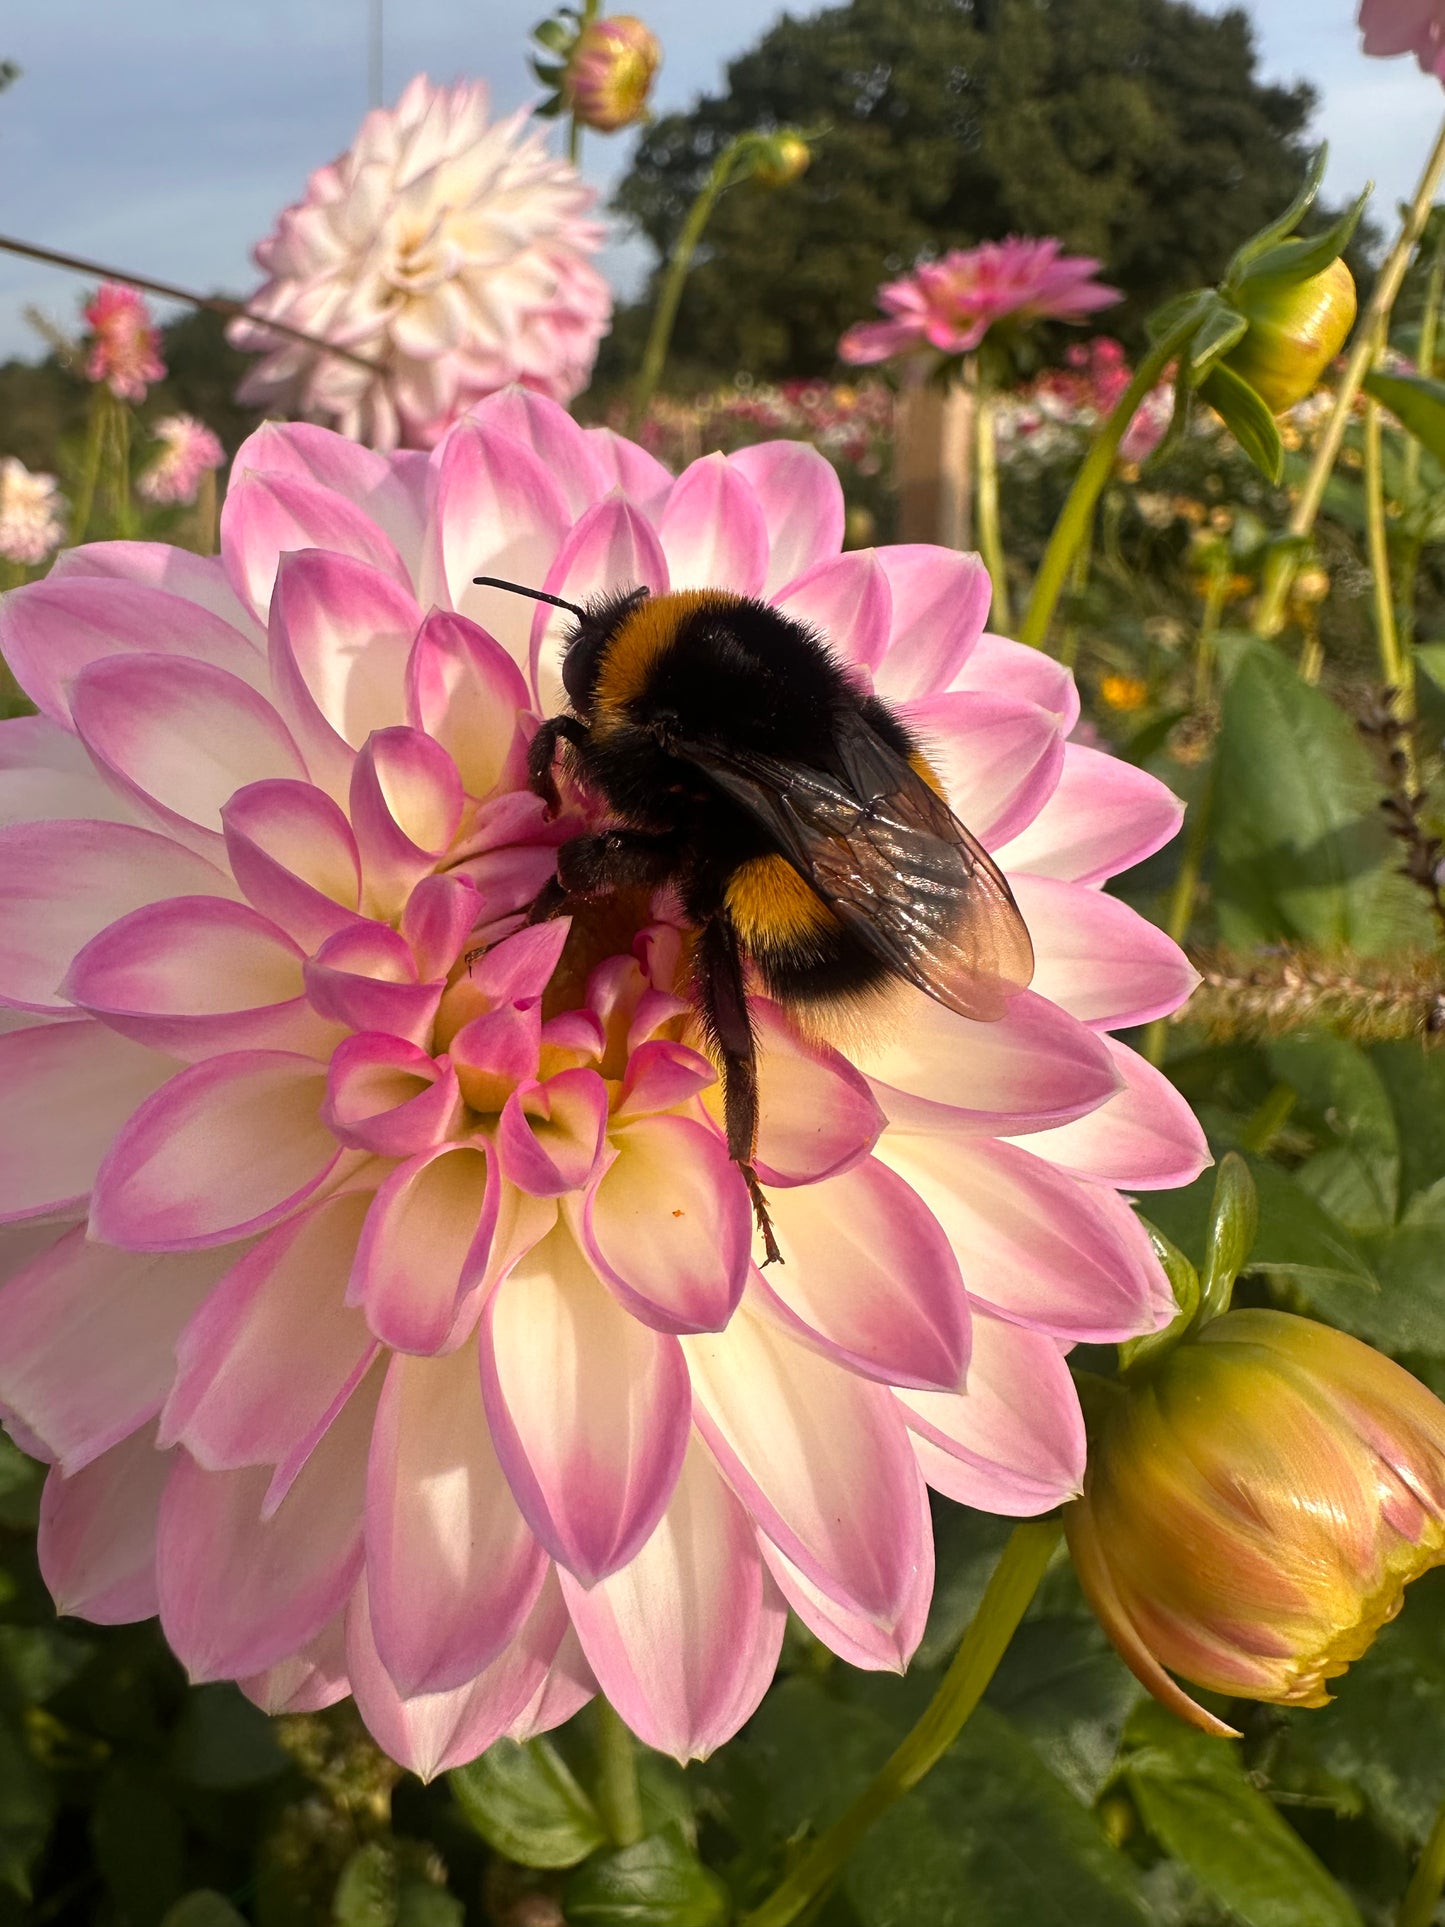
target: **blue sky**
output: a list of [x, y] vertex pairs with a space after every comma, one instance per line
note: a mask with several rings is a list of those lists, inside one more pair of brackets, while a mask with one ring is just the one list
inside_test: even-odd
[[[297, 196], [310, 169], [345, 148], [367, 103], [369, 0], [243, 0], [239, 6], [170, 0], [34, 0], [0, 15], [0, 54], [20, 62], [24, 76], [0, 101], [0, 231], [198, 288], [245, 292], [256, 280], [247, 252], [282, 206]], [[1352, 0], [1252, 0], [1264, 70], [1270, 78], [1312, 80], [1323, 95], [1315, 131], [1331, 141], [1330, 194], [1337, 200], [1375, 178], [1381, 225], [1413, 186], [1441, 112], [1441, 89], [1406, 61], [1367, 61], [1358, 55]], [[547, 0], [387, 0], [384, 77], [388, 99], [417, 70], [441, 79], [480, 74], [490, 79], [498, 109], [508, 109], [536, 92], [523, 60], [526, 37]], [[719, 85], [726, 62], [753, 42], [783, 9], [774, 1], [630, 0], [657, 30], [668, 52], [656, 104], [670, 110]], [[34, 302], [68, 327], [76, 317], [79, 278], [0, 255], [0, 357], [39, 352], [22, 310]], [[589, 140], [583, 169], [604, 192], [626, 165], [628, 140]], [[606, 265], [624, 286], [646, 254], [634, 244], [613, 249]]]

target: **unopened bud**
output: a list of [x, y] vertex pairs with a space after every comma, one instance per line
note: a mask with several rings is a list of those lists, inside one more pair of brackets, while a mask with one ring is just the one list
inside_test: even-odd
[[1245, 283], [1234, 298], [1236, 307], [1249, 318], [1249, 330], [1224, 359], [1224, 365], [1251, 385], [1274, 414], [1281, 414], [1312, 393], [1326, 367], [1341, 350], [1354, 323], [1357, 306], [1355, 283], [1343, 260], [1338, 258], [1321, 272], [1295, 284], [1271, 277]]
[[1362, 1655], [1399, 1608], [1405, 1584], [1445, 1559], [1445, 1405], [1402, 1368], [1344, 1333], [1291, 1314], [1251, 1308], [1221, 1315], [1131, 1377], [1098, 1389], [1083, 1495], [1066, 1512], [1069, 1543], [1081, 1585], [1121, 1656], [1149, 1690], [1183, 1717], [1214, 1732], [1232, 1731], [1189, 1698], [1168, 1673], [1224, 1694], [1314, 1706], [1327, 1703], [1325, 1683]]
[[785, 186], [798, 179], [810, 165], [812, 154], [808, 143], [796, 132], [785, 130], [761, 140], [752, 171], [752, 178], [761, 185], [775, 188]]
[[624, 14], [592, 21], [582, 29], [568, 55], [561, 88], [563, 100], [577, 122], [597, 130], [611, 133], [645, 118], [649, 94], [663, 54], [659, 41], [638, 17]]

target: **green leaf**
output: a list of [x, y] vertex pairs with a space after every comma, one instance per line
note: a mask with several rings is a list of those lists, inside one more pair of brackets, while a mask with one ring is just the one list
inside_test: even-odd
[[1445, 1243], [1445, 1180], [1433, 1191], [1416, 1194], [1399, 1225], [1378, 1236], [1362, 1237], [1359, 1242], [1378, 1281], [1378, 1291], [1367, 1293], [1340, 1289], [1337, 1282], [1317, 1277], [1295, 1280], [1303, 1304], [1311, 1311], [1381, 1349], [1396, 1355], [1421, 1354], [1445, 1360], [1445, 1270], [1440, 1261]]
[[399, 1915], [397, 1868], [393, 1846], [381, 1841], [373, 1841], [352, 1854], [345, 1864], [338, 1879], [332, 1902], [332, 1918], [337, 1927], [398, 1927]]
[[257, 1785], [283, 1772], [289, 1758], [277, 1742], [272, 1722], [231, 1684], [196, 1687], [189, 1695], [174, 1740], [174, 1763], [179, 1776], [197, 1786], [220, 1789]]
[[0, 1700], [14, 1708], [43, 1703], [75, 1677], [94, 1651], [91, 1643], [47, 1627], [0, 1626]]
[[18, 1726], [0, 1715], [0, 1888], [8, 1887], [23, 1900], [31, 1898], [30, 1870], [49, 1837], [55, 1801], [49, 1782], [33, 1758]]
[[1369, 1053], [1371, 1064], [1379, 1077], [1395, 1119], [1399, 1157], [1399, 1194], [1402, 1207], [1445, 1177], [1445, 1053], [1422, 1051], [1416, 1043], [1400, 1042], [1375, 1046]]
[[1127, 1756], [1125, 1775], [1142, 1819], [1158, 1843], [1186, 1864], [1207, 1891], [1225, 1903], [1246, 1927], [1362, 1927], [1357, 1909], [1315, 1856], [1246, 1775], [1235, 1744], [1193, 1731], [1153, 1704], [1144, 1705], [1130, 1725], [1146, 1742]]
[[1272, 283], [1287, 289], [1324, 271], [1342, 254], [1352, 238], [1373, 190], [1368, 188], [1331, 225], [1317, 234], [1295, 236], [1279, 241], [1250, 262], [1234, 284], [1236, 294], [1242, 297], [1247, 289], [1251, 300], [1262, 298], [1268, 301]]
[[[1349, 1286], [1360, 1297], [1360, 1286], [1372, 1291], [1379, 1284], [1363, 1246], [1281, 1168], [1263, 1158], [1247, 1158], [1258, 1196], [1259, 1227], [1247, 1268], [1295, 1282]], [[1207, 1241], [1213, 1191], [1213, 1176], [1207, 1172], [1188, 1187], [1151, 1196], [1149, 1206], [1151, 1216], [1174, 1242], [1186, 1249], [1203, 1249]]]
[[1296, 1180], [1353, 1233], [1382, 1232], [1394, 1224], [1400, 1202], [1400, 1133], [1384, 1083], [1367, 1053], [1344, 1039], [1323, 1035], [1280, 1040], [1267, 1049], [1272, 1072], [1299, 1095], [1295, 1118], [1335, 1140], [1298, 1170]]
[[199, 1889], [187, 1895], [168, 1910], [159, 1927], [248, 1927], [245, 1918], [224, 1896], [212, 1889]]
[[1239, 341], [1248, 330], [1249, 320], [1211, 289], [1202, 299], [1200, 323], [1188, 346], [1187, 359], [1191, 373], [1196, 382], [1202, 380], [1214, 363]]
[[598, 1927], [621, 1927], [621, 1923], [638, 1923], [640, 1927], [722, 1927], [732, 1912], [727, 1890], [717, 1876], [702, 1866], [677, 1830], [669, 1828], [631, 1846], [595, 1856], [569, 1881], [563, 1907], [568, 1923], [598, 1923]]
[[1083, 1802], [1093, 1804], [1111, 1776], [1124, 1723], [1144, 1691], [1116, 1654], [1095, 1618], [1086, 1609], [1076, 1617], [1057, 1614], [1026, 1621], [1017, 1631], [987, 1691], [987, 1701], [1027, 1738], [1049, 1771]]
[[496, 1850], [521, 1865], [537, 1868], [573, 1867], [606, 1842], [607, 1836], [596, 1808], [549, 1741], [535, 1738], [524, 1745], [502, 1739], [474, 1762], [448, 1775], [455, 1798], [472, 1827]]
[[1270, 644], [1257, 643], [1244, 651], [1225, 692], [1216, 760], [1214, 894], [1223, 942], [1242, 949], [1284, 940], [1371, 954], [1433, 940], [1421, 895], [1397, 875], [1393, 849], [1380, 812], [1380, 772], [1347, 717], [1324, 692], [1301, 681], [1292, 663]]
[[1230, 260], [1222, 284], [1226, 288], [1233, 285], [1237, 278], [1250, 264], [1271, 247], [1292, 233], [1315, 200], [1323, 181], [1328, 157], [1328, 144], [1323, 142], [1313, 155], [1304, 181], [1298, 193], [1283, 214], [1245, 241]]
[[116, 1765], [106, 1775], [91, 1815], [91, 1834], [95, 1857], [120, 1916], [144, 1922], [159, 1919], [184, 1891], [184, 1832], [179, 1813], [161, 1786], [130, 1767]]
[[1278, 425], [1273, 414], [1254, 388], [1223, 364], [1216, 364], [1199, 387], [1200, 396], [1218, 412], [1246, 455], [1272, 483], [1279, 483], [1283, 472], [1284, 448]]
[[1445, 382], [1429, 377], [1375, 371], [1367, 375], [1363, 384], [1366, 392], [1396, 415], [1402, 424], [1437, 460], [1445, 461]]
[[34, 1529], [38, 1516], [39, 1495], [45, 1469], [27, 1457], [4, 1434], [0, 1432], [0, 1526], [20, 1530]]
[[1246, 1266], [1258, 1229], [1258, 1194], [1248, 1164], [1237, 1152], [1230, 1152], [1221, 1160], [1216, 1173], [1200, 1298], [1205, 1316], [1217, 1316], [1227, 1310], [1235, 1280]]

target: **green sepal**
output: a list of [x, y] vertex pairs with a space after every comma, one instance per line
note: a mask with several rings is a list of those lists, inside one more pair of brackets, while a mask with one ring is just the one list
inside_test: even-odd
[[1322, 143], [1313, 156], [1304, 182], [1295, 199], [1281, 216], [1244, 242], [1230, 260], [1221, 285], [1231, 287], [1260, 256], [1292, 233], [1315, 200], [1323, 181], [1328, 155], [1328, 143]]
[[1199, 298], [1200, 318], [1195, 332], [1188, 345], [1187, 359], [1192, 379], [1196, 385], [1205, 378], [1213, 365], [1242, 339], [1250, 324], [1247, 317], [1240, 313], [1215, 291], [1209, 289]]
[[534, 75], [542, 84], [559, 89], [566, 71], [565, 65], [543, 60], [534, 56], [529, 59], [529, 64]]
[[1230, 286], [1237, 295], [1246, 289], [1268, 293], [1268, 283], [1278, 283], [1287, 289], [1325, 270], [1341, 255], [1352, 239], [1372, 190], [1368, 186], [1358, 199], [1328, 228], [1316, 235], [1291, 237], [1272, 247], [1252, 262]]
[[1235, 1280], [1246, 1265], [1258, 1230], [1258, 1199], [1254, 1179], [1247, 1162], [1237, 1153], [1231, 1151], [1219, 1162], [1211, 1207], [1208, 1240], [1199, 1309], [1201, 1323], [1227, 1312]]
[[1197, 310], [1201, 321], [1207, 315], [1211, 302], [1218, 298], [1212, 288], [1192, 290], [1172, 298], [1150, 313], [1145, 320], [1146, 332], [1151, 340], [1159, 340], [1169, 334], [1187, 318], [1191, 310]]
[[1420, 375], [1389, 374], [1373, 370], [1363, 381], [1365, 392], [1392, 412], [1410, 434], [1438, 460], [1445, 463], [1445, 381]]
[[568, 23], [568, 16], [574, 24], [577, 20], [576, 14], [560, 14], [544, 20], [533, 29], [531, 37], [548, 50], [564, 58], [569, 54], [578, 36], [578, 25]]
[[1199, 388], [1200, 395], [1219, 413], [1245, 453], [1273, 484], [1278, 484], [1283, 474], [1284, 448], [1278, 425], [1265, 402], [1251, 386], [1227, 367], [1221, 364], [1214, 367]]
[[1126, 1374], [1157, 1359], [1176, 1345], [1194, 1325], [1201, 1305], [1202, 1289], [1198, 1271], [1188, 1257], [1161, 1232], [1146, 1220], [1141, 1219], [1153, 1249], [1169, 1281], [1178, 1309], [1176, 1316], [1164, 1330], [1127, 1341], [1119, 1346], [1119, 1368]]

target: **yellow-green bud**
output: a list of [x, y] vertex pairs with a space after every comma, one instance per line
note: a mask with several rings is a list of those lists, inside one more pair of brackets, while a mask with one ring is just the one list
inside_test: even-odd
[[752, 170], [752, 178], [761, 185], [775, 188], [787, 185], [799, 178], [808, 169], [812, 156], [808, 143], [796, 132], [785, 130], [768, 137], [761, 143]]
[[563, 101], [577, 122], [603, 132], [617, 131], [644, 118], [653, 81], [663, 55], [659, 41], [638, 17], [620, 14], [592, 21], [582, 29], [568, 55], [561, 89]]
[[1249, 318], [1249, 330], [1224, 358], [1224, 365], [1250, 384], [1277, 416], [1312, 393], [1325, 369], [1343, 347], [1355, 320], [1357, 301], [1354, 280], [1342, 259], [1337, 259], [1321, 272], [1293, 285], [1276, 281], [1246, 282], [1234, 299], [1236, 307]]
[[1083, 1494], [1066, 1511], [1068, 1540], [1080, 1582], [1121, 1657], [1156, 1697], [1206, 1731], [1232, 1731], [1189, 1698], [1168, 1673], [1225, 1694], [1312, 1706], [1327, 1702], [1325, 1683], [1366, 1651], [1381, 1626], [1397, 1613], [1405, 1584], [1445, 1559], [1445, 1405], [1402, 1368], [1346, 1334], [1294, 1315], [1252, 1308], [1226, 1313], [1131, 1378], [1103, 1388], [1090, 1417], [1090, 1450]]

